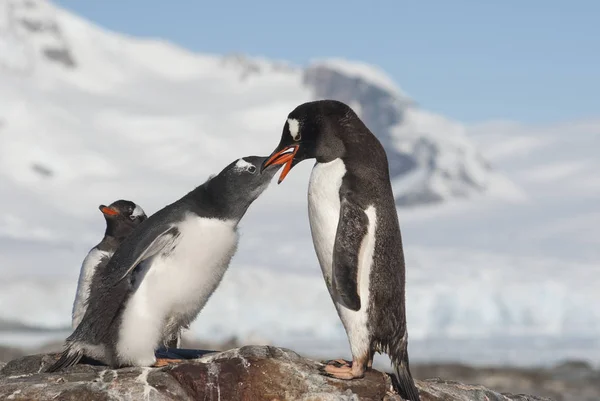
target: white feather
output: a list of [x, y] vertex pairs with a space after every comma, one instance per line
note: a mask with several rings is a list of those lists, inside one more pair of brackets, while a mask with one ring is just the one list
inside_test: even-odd
[[[189, 215], [185, 220], [177, 225], [180, 235], [173, 251], [169, 254], [160, 253], [145, 262], [143, 267], [147, 272], [138, 287], [125, 306], [117, 344], [117, 353], [120, 362], [141, 366], [149, 366], [155, 362], [154, 350], [164, 339], [173, 334], [163, 332], [170, 326], [180, 327], [194, 320], [220, 282], [237, 248], [238, 236], [235, 222], [212, 219]], [[174, 320], [177, 324], [167, 324]]]
[[296, 141], [300, 139], [300, 124], [298, 120], [290, 118], [287, 119], [290, 134], [293, 140]]
[[144, 210], [138, 205], [136, 203], [136, 206], [134, 210], [131, 215], [131, 217], [135, 218], [136, 217], [141, 216], [145, 214]]
[[[316, 163], [312, 171], [308, 192], [309, 219], [314, 246], [329, 291], [333, 300], [332, 288], [332, 267], [333, 251], [339, 218], [340, 208], [339, 190], [346, 171], [344, 163], [341, 159], [336, 159], [328, 163]], [[353, 356], [363, 356], [369, 349], [369, 335], [367, 325], [368, 316], [367, 312], [369, 296], [370, 272], [372, 264], [375, 243], [376, 209], [371, 205], [365, 212], [370, 220], [367, 234], [361, 245], [359, 252], [358, 289], [361, 302], [361, 309], [357, 311], [350, 310], [334, 301], [335, 305], [348, 337]]]
[[83, 352], [86, 356], [108, 364], [110, 362], [106, 357], [106, 347], [102, 344], [92, 344], [82, 341], [77, 341], [70, 344], [70, 352], [71, 354], [79, 352]]
[[91, 283], [94, 274], [98, 265], [104, 257], [110, 258], [114, 252], [99, 251], [97, 248], [93, 248], [84, 259], [80, 272], [75, 298], [72, 311], [72, 327], [75, 328], [79, 325], [87, 309]]
[[254, 165], [250, 163], [242, 158], [240, 158], [236, 163], [234, 167], [235, 167], [235, 170], [240, 171], [248, 170], [249, 168], [253, 166]]

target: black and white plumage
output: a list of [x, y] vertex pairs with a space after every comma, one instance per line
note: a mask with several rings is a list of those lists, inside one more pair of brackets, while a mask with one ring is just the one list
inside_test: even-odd
[[66, 340], [65, 349], [59, 360], [46, 371], [52, 372], [75, 364], [84, 356], [97, 360], [113, 367], [132, 366], [156, 366], [167, 361], [157, 361], [155, 351], [163, 341], [194, 320], [220, 282], [237, 248], [238, 240], [237, 226], [251, 204], [267, 187], [279, 166], [275, 166], [261, 174], [260, 167], [266, 157], [249, 156], [234, 161], [219, 173], [180, 199], [157, 212], [137, 227], [115, 252], [108, 265], [82, 321]]
[[90, 294], [94, 289], [93, 282], [99, 279], [98, 276], [102, 275], [108, 262], [118, 247], [126, 237], [130, 235], [134, 228], [147, 218], [143, 209], [138, 205], [133, 202], [126, 200], [119, 200], [112, 203], [108, 206], [100, 205], [99, 210], [103, 213], [106, 223], [106, 227], [104, 236], [100, 243], [91, 249], [83, 261], [78, 281], [77, 289], [72, 311], [72, 326], [74, 330], [78, 326], [86, 311]]
[[316, 159], [310, 179], [308, 193], [308, 207], [310, 226], [315, 250], [329, 291], [347, 334], [353, 358], [353, 362], [331, 361], [324, 367], [325, 374], [342, 379], [363, 378], [365, 370], [371, 368], [374, 352], [386, 352], [390, 357], [396, 374], [395, 387], [401, 396], [412, 401], [420, 399], [410, 372], [407, 348], [408, 342], [405, 313], [405, 265], [399, 223], [389, 175], [387, 156], [381, 144], [350, 107], [339, 101], [323, 100], [305, 103], [296, 108], [288, 115], [279, 145], [262, 167], [285, 165], [279, 180], [280, 184], [293, 166], [306, 159]]

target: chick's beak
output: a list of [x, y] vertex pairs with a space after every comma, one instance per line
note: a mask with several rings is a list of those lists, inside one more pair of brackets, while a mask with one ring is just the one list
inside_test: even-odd
[[104, 215], [109, 216], [114, 216], [119, 214], [119, 213], [116, 209], [112, 207], [108, 207], [104, 205], [100, 205], [99, 208], [99, 209]]
[[278, 181], [278, 185], [283, 181], [291, 169], [293, 164], [294, 158], [299, 148], [299, 145], [291, 145], [286, 147], [279, 151], [274, 152], [263, 164], [261, 167], [261, 172], [267, 167], [271, 165], [284, 165], [284, 167]]

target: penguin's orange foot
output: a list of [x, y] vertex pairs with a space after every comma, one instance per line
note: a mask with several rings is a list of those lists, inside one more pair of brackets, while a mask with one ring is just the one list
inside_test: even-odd
[[155, 364], [151, 366], [154, 367], [161, 367], [176, 363], [182, 362], [185, 360], [181, 359], [175, 359], [161, 358], [157, 358]]
[[327, 364], [320, 370], [326, 375], [328, 375], [332, 377], [345, 376], [352, 373], [352, 367], [347, 365], [338, 366], [331, 364]]
[[328, 360], [324, 362], [326, 365], [331, 366], [338, 367], [342, 367], [346, 366], [347, 367], [351, 367], [353, 362], [342, 359], [336, 359], [334, 360]]
[[364, 377], [364, 368], [361, 368], [357, 365], [350, 366], [346, 365], [342, 366], [335, 366], [331, 364], [328, 364], [321, 369], [321, 374], [328, 377], [345, 380], [349, 380], [356, 379]]

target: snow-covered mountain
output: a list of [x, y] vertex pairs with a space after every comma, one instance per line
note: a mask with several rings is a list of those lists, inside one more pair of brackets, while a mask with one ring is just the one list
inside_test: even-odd
[[[317, 60], [305, 67], [259, 58], [196, 54], [159, 40], [144, 40], [106, 31], [43, 0], [6, 0], [0, 3], [0, 228], [0, 320], [53, 328], [67, 327], [80, 263], [88, 249], [100, 240], [104, 222], [96, 206], [121, 198], [134, 200], [151, 213], [178, 198], [234, 159], [251, 154], [268, 155], [277, 144], [286, 115], [301, 102], [321, 98], [335, 98], [350, 104], [378, 136], [388, 152], [408, 260], [408, 320], [414, 359], [437, 357], [438, 348], [457, 358], [477, 358], [484, 354], [480, 349], [468, 355], [468, 341], [483, 341], [492, 358], [511, 358], [500, 345], [526, 338], [546, 338], [555, 358], [571, 355], [573, 343], [557, 353], [556, 340], [599, 338], [600, 315], [593, 307], [599, 300], [593, 279], [600, 276], [598, 236], [600, 186], [595, 173], [600, 165], [592, 150], [598, 148], [598, 121], [555, 129], [498, 123], [469, 127], [420, 108], [382, 72], [372, 66], [337, 59]], [[346, 349], [345, 336], [323, 283], [312, 246], [306, 212], [306, 190], [311, 162], [299, 164], [280, 186], [274, 183], [253, 205], [241, 225], [241, 246], [222, 284], [192, 328], [194, 334], [210, 338], [236, 335], [298, 346]], [[448, 347], [448, 341], [467, 341], [463, 347]], [[588, 346], [575, 350], [590, 355]]]
[[[1, 64], [8, 75], [21, 76], [49, 94], [45, 102], [60, 108], [63, 97], [57, 100], [47, 92], [62, 91], [68, 86], [74, 97], [85, 94], [88, 101], [78, 102], [96, 115], [106, 112], [123, 112], [123, 107], [108, 98], [116, 96], [129, 104], [135, 104], [139, 115], [150, 116], [167, 103], [183, 112], [193, 114], [196, 121], [188, 123], [190, 134], [219, 136], [225, 133], [234, 137], [248, 135], [231, 132], [231, 127], [219, 120], [211, 111], [214, 102], [222, 113], [230, 114], [243, 107], [248, 117], [261, 116], [277, 129], [264, 130], [252, 136], [252, 140], [272, 144], [280, 127], [282, 118], [297, 104], [317, 98], [334, 98], [352, 105], [382, 142], [388, 153], [392, 178], [412, 177], [409, 185], [398, 186], [398, 204], [409, 205], [439, 201], [493, 190], [498, 176], [460, 130], [449, 124], [431, 124], [435, 116], [420, 114], [406, 117], [412, 103], [384, 73], [371, 66], [336, 59], [316, 61], [306, 68], [294, 67], [280, 63], [237, 56], [201, 56], [188, 53], [164, 43], [135, 40], [103, 31], [42, 1], [4, 1]], [[29, 168], [41, 175], [48, 173], [41, 161], [31, 161]], [[125, 140], [135, 134], [139, 127], [124, 126]], [[106, 102], [95, 104], [105, 95]], [[284, 87], [290, 92], [282, 98]], [[205, 125], [197, 123], [201, 118]]]

